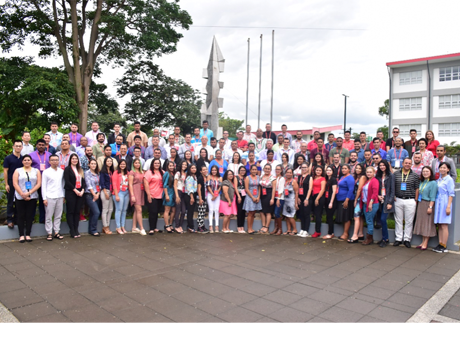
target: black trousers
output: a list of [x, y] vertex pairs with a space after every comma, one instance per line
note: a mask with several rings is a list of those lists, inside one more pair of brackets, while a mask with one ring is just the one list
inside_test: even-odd
[[162, 199], [158, 199], [152, 198], [152, 202], [150, 204], [147, 200], [149, 215], [149, 222], [150, 230], [154, 230], [157, 229], [158, 214], [160, 213], [162, 204]]
[[75, 236], [79, 235], [78, 227], [79, 227], [80, 216], [80, 212], [84, 203], [84, 196], [77, 196], [73, 190], [65, 190], [66, 208], [67, 212], [66, 214], [67, 220], [67, 224], [68, 224], [71, 237], [75, 237]]
[[196, 203], [196, 199], [191, 205], [191, 197], [189, 194], [185, 193], [184, 194], [183, 199], [185, 200], [187, 215], [187, 227], [194, 230], [194, 224], [193, 217], [195, 209]]
[[16, 202], [17, 216], [17, 223], [19, 232], [19, 236], [30, 236], [31, 232], [32, 225], [35, 217], [37, 203], [37, 199], [32, 199], [27, 201], [25, 200], [17, 200], [16, 198], [15, 204]]
[[246, 196], [241, 196], [241, 203], [238, 203], [238, 200], [237, 203], [237, 227], [244, 227], [245, 222], [246, 218], [246, 212], [247, 211], [243, 210], [243, 207]]
[[41, 190], [41, 188], [40, 187], [37, 191], [39, 198], [39, 223], [45, 223], [45, 215], [46, 217], [45, 207], [43, 201]]
[[300, 201], [299, 210], [297, 211], [297, 215], [300, 220], [301, 224], [301, 229], [302, 231], [306, 231], [308, 232], [310, 226], [311, 220], [311, 208], [312, 210], [311, 201], [306, 207], [304, 204], [305, 199]]
[[15, 195], [15, 190], [12, 184], [12, 179], [9, 179], [8, 182], [10, 185], [10, 190], [8, 194], [7, 192], [7, 222], [10, 223], [16, 223], [17, 221], [17, 206], [15, 206], [15, 203], [18, 203], [14, 201]]
[[322, 216], [325, 200], [324, 195], [321, 197], [317, 206], [315, 205], [315, 201], [319, 194], [315, 194], [317, 195], [314, 195], [310, 198], [311, 202], [312, 209], [315, 216], [315, 232], [321, 233]]
[[334, 200], [333, 205], [331, 209], [329, 209], [330, 199], [326, 199], [325, 202], [325, 206], [327, 219], [328, 229], [328, 233], [329, 235], [334, 233], [334, 219], [333, 221], [335, 211], [336, 211], [337, 202], [338, 201]]

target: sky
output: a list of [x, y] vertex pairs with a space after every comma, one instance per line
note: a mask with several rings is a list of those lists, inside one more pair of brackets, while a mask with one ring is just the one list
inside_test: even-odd
[[[378, 109], [389, 96], [389, 86], [386, 62], [460, 52], [459, 22], [451, 15], [460, 11], [460, 2], [440, 0], [435, 2], [422, 0], [363, 0], [338, 1], [334, 0], [286, 0], [282, 2], [271, 0], [234, 0], [228, 1], [202, 0], [181, 0], [180, 7], [190, 13], [194, 25], [187, 31], [182, 31], [184, 36], [177, 46], [177, 52], [153, 60], [171, 77], [185, 81], [194, 88], [202, 91], [206, 83], [201, 74], [208, 62], [213, 36], [215, 36], [225, 59], [225, 70], [219, 77], [225, 84], [219, 95], [224, 98], [224, 112], [233, 119], [245, 120], [248, 38], [250, 39], [249, 84], [249, 122], [255, 131], [258, 124], [258, 112], [260, 35], [263, 34], [262, 51], [262, 79], [260, 125], [263, 129], [270, 117], [272, 29], [275, 35], [273, 130], [281, 130], [281, 124], [287, 124], [288, 129], [303, 129], [343, 124], [344, 108], [344, 94], [349, 96], [347, 104], [347, 127], [351, 127], [353, 132], [365, 131], [374, 136], [377, 128], [386, 124], [386, 119], [378, 115]], [[109, 86], [109, 92], [115, 97], [116, 88], [113, 83], [115, 79], [121, 77], [123, 70], [103, 66], [103, 76], [101, 80]], [[60, 60], [35, 60], [38, 65], [62, 65]], [[10, 55], [37, 52], [30, 47], [23, 51], [13, 51]], [[255, 27], [249, 28], [200, 27], [202, 26]], [[280, 29], [287, 27], [314, 29]], [[322, 30], [318, 28], [329, 28], [338, 30]]]

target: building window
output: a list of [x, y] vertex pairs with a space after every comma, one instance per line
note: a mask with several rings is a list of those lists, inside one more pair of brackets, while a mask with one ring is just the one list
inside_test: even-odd
[[422, 83], [422, 71], [416, 71], [412, 72], [400, 73], [399, 76], [400, 81], [400, 85], [404, 85], [417, 84]]
[[459, 78], [460, 66], [456, 66], [452, 67], [440, 68], [440, 72], [439, 79], [440, 82], [446, 81], [459, 80]]
[[417, 131], [417, 135], [421, 135], [421, 124], [407, 124], [403, 125], [399, 125], [400, 134], [398, 135], [401, 137], [409, 137], [410, 135], [410, 131], [411, 129], [415, 129]]
[[460, 123], [444, 123], [438, 125], [439, 127], [439, 136], [460, 136]]
[[460, 95], [447, 95], [443, 96], [439, 96], [439, 108], [442, 109], [455, 108], [459, 108], [460, 106]]
[[420, 97], [418, 98], [410, 98], [400, 99], [399, 102], [399, 109], [400, 111], [413, 110], [421, 110], [422, 108], [422, 98]]

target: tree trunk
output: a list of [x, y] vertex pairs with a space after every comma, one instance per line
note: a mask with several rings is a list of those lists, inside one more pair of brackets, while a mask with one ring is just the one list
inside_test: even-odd
[[78, 100], [78, 104], [80, 109], [79, 121], [81, 133], [84, 135], [87, 131], [88, 119], [88, 111], [89, 89], [92, 78], [92, 70], [88, 67], [87, 67], [84, 74], [82, 88], [82, 98]]

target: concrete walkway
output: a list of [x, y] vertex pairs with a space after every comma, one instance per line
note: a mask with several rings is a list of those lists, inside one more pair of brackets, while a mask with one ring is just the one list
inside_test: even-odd
[[[308, 238], [231, 234], [162, 234], [143, 236], [132, 234], [97, 237], [85, 236], [79, 239], [66, 238], [62, 241], [37, 239], [30, 243], [6, 242], [0, 244], [0, 302], [21, 322], [396, 322], [417, 321], [413, 315], [426, 315], [418, 322], [453, 322], [460, 319], [460, 294], [456, 278], [450, 279], [460, 270], [460, 254], [443, 254], [391, 246], [381, 249], [376, 244], [367, 247], [357, 244]], [[446, 304], [432, 308], [437, 294], [444, 288], [449, 294], [438, 295]], [[4, 313], [10, 318], [4, 321], [15, 322], [13, 317], [0, 309], [0, 319]]]

